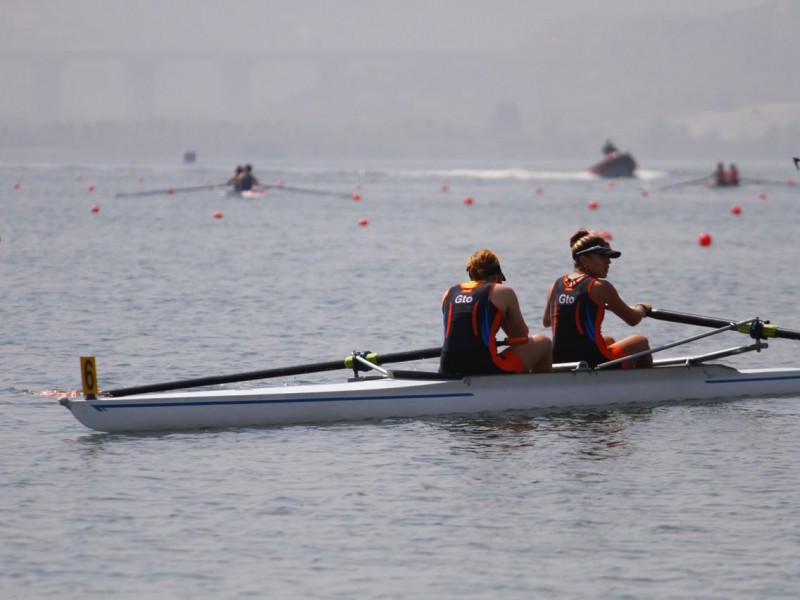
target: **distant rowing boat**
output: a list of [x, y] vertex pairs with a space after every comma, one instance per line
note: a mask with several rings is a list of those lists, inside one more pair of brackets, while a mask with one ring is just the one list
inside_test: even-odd
[[262, 188], [257, 189], [245, 190], [226, 190], [221, 194], [225, 197], [255, 198], [263, 198], [266, 193], [266, 189]]

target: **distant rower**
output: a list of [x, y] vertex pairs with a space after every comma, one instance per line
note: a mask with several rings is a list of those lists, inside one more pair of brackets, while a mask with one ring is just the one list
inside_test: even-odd
[[243, 171], [239, 178], [235, 189], [239, 191], [249, 191], [255, 186], [259, 186], [259, 181], [252, 173], [252, 167], [249, 163], [243, 167]]

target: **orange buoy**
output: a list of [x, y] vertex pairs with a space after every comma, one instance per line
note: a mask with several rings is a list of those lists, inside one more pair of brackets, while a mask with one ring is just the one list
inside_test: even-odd
[[368, 223], [367, 219], [363, 218], [362, 218], [358, 220], [358, 225], [362, 227], [366, 227], [368, 224]]
[[354, 193], [352, 196], [352, 200], [355, 201], [360, 201], [361, 199], [361, 195], [357, 193]]
[[767, 198], [767, 194], [763, 192], [759, 194], [758, 197], [761, 200], [766, 200]]
[[740, 215], [741, 213], [741, 208], [739, 205], [735, 204], [731, 207], [730, 212], [735, 215]]
[[223, 213], [220, 211], [218, 211], [213, 214], [213, 218], [218, 219], [222, 219], [223, 217]]
[[712, 245], [712, 238], [710, 234], [706, 232], [704, 232], [699, 235], [698, 241], [699, 245], [705, 247]]
[[98, 205], [93, 205], [90, 210], [91, 210], [91, 212], [95, 214], [99, 213], [100, 209]]
[[474, 199], [470, 196], [466, 196], [463, 201], [464, 205], [469, 206], [473, 205], [474, 203]]
[[591, 200], [587, 205], [590, 210], [595, 210], [599, 207], [599, 203], [597, 201], [593, 200]]

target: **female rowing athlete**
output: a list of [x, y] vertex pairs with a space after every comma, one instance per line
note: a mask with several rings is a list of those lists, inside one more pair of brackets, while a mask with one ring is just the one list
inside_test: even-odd
[[[439, 372], [465, 375], [539, 372], [551, 370], [552, 363], [551, 342], [545, 335], [529, 336], [529, 330], [523, 318], [516, 293], [510, 286], [503, 284], [505, 280], [498, 258], [492, 250], [484, 249], [474, 253], [467, 262], [466, 269], [471, 280], [451, 287], [444, 295], [442, 302], [444, 325], [444, 339]], [[497, 348], [496, 335], [501, 328], [509, 339], [510, 346], [500, 353]]]
[[[601, 329], [606, 309], [617, 315], [630, 326], [638, 324], [650, 311], [652, 305], [643, 303], [631, 306], [623, 302], [614, 286], [606, 280], [612, 259], [621, 256], [621, 252], [611, 249], [607, 241], [597, 233], [582, 228], [571, 237], [570, 242], [574, 264], [573, 272], [561, 277], [551, 286], [543, 318], [544, 327], [553, 327], [553, 359], [555, 363], [586, 361], [590, 367], [650, 349], [648, 339], [641, 335], [633, 335], [617, 342], [609, 336], [603, 336]], [[652, 367], [652, 355], [648, 355], [622, 363], [622, 367]]]

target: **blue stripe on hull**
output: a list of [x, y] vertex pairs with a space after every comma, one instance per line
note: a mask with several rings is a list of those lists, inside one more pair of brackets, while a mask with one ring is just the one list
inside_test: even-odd
[[463, 392], [461, 393], [433, 394], [363, 396], [343, 397], [304, 398], [292, 399], [268, 400], [263, 399], [257, 400], [218, 400], [183, 402], [146, 403], [119, 403], [115, 402], [101, 405], [92, 404], [92, 408], [100, 412], [115, 408], [157, 408], [199, 406], [262, 404], [282, 404], [305, 403], [335, 402], [350, 401], [383, 400], [426, 399], [465, 397], [473, 397], [473, 393]]
[[793, 380], [800, 379], [800, 375], [786, 375], [784, 376], [774, 376], [742, 377], [731, 379], [720, 379], [706, 380], [706, 383], [710, 384], [731, 383], [744, 383], [757, 382], [770, 381]]

